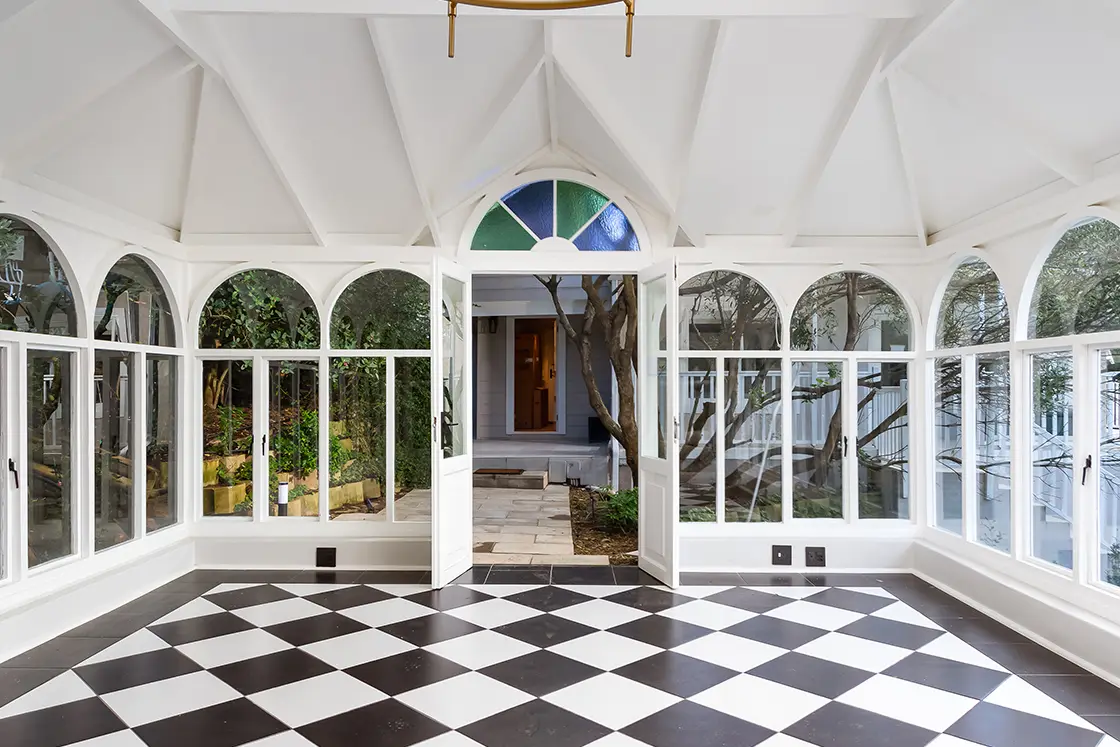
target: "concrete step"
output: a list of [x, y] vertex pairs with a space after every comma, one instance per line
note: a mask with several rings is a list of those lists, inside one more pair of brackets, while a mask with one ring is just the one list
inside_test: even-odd
[[544, 471], [527, 471], [520, 474], [482, 474], [474, 473], [473, 478], [473, 486], [477, 488], [487, 488], [533, 490], [544, 490], [548, 485], [548, 473]]

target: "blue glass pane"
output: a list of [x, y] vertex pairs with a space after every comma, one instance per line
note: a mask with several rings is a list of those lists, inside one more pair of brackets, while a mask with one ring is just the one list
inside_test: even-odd
[[554, 212], [554, 193], [552, 181], [543, 181], [519, 187], [502, 198], [507, 207], [541, 240], [553, 236]]
[[598, 216], [588, 226], [574, 241], [579, 251], [639, 251], [638, 239], [630, 223], [621, 210], [613, 202]]

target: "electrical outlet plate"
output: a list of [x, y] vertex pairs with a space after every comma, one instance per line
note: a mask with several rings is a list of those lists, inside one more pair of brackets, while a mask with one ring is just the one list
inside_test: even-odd
[[826, 551], [824, 547], [806, 547], [806, 567], [826, 567]]
[[792, 546], [788, 545], [772, 545], [772, 565], [779, 565], [788, 566], [792, 565]]
[[316, 549], [316, 568], [332, 568], [337, 567], [337, 548], [331, 547], [321, 547]]

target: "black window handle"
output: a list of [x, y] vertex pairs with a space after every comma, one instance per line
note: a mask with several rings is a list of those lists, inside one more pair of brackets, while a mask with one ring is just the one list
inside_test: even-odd
[[844, 456], [848, 456], [848, 442], [849, 440], [847, 436], [843, 436], [843, 452]]
[[1092, 466], [1092, 456], [1090, 455], [1086, 457], [1086, 460], [1083, 468], [1081, 484], [1084, 485], [1086, 484], [1087, 474]]
[[18, 468], [17, 470], [13, 459], [9, 458], [8, 461], [8, 468], [11, 473], [13, 473], [15, 482], [15, 487], [19, 490], [20, 485]]
[[262, 455], [267, 455], [267, 434], [262, 436]]

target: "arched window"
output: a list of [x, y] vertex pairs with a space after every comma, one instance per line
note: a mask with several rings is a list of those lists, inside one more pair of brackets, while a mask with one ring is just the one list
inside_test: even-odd
[[[568, 247], [581, 251], [639, 251], [640, 247], [636, 232], [621, 208], [597, 190], [579, 183], [561, 180], [547, 180], [524, 185], [508, 193], [488, 210], [475, 232], [471, 246], [472, 251], [531, 251], [543, 241], [554, 237], [566, 240]], [[554, 246], [562, 247], [564, 243], [550, 242]]]
[[829, 275], [814, 283], [800, 298], [793, 314], [791, 332], [791, 347], [795, 350], [828, 351], [902, 351], [911, 349], [911, 322], [906, 306], [896, 292], [883, 280], [873, 275], [856, 272], [842, 272]]
[[211, 294], [202, 312], [199, 327], [199, 349], [309, 349], [318, 347], [320, 334], [319, 317], [312, 299], [303, 286], [289, 276], [274, 270], [254, 269], [241, 272], [226, 280]]
[[945, 291], [938, 316], [936, 345], [940, 349], [947, 349], [1010, 342], [1010, 318], [1006, 298], [998, 276], [984, 260], [972, 256], [961, 263], [954, 272]]
[[[782, 360], [778, 352], [781, 338], [780, 313], [771, 295], [753, 279], [738, 272], [721, 270], [702, 273], [680, 284], [678, 308], [682, 356], [680, 378], [681, 445], [680, 454], [681, 520], [689, 522], [780, 522], [782, 518], [782, 466], [781, 462]], [[719, 444], [723, 444], [723, 479], [718, 479]]]
[[170, 303], [160, 281], [146, 260], [136, 255], [126, 255], [119, 260], [108, 273], [101, 287], [94, 317], [94, 338], [98, 340], [174, 347], [176, 343]]
[[337, 301], [331, 317], [331, 347], [337, 349], [430, 349], [430, 285], [422, 279], [406, 271], [386, 269], [372, 272], [359, 278], [349, 285]]
[[1028, 318], [1028, 336], [1033, 339], [1120, 330], [1120, 256], [1120, 227], [1107, 220], [1094, 218], [1073, 225], [1054, 246], [1041, 270], [1035, 287]]
[[0, 273], [0, 329], [72, 337], [77, 336], [77, 321], [75, 305], [70, 282], [63, 267], [47, 242], [37, 231], [22, 221], [11, 216], [0, 216], [0, 259], [3, 263]]

